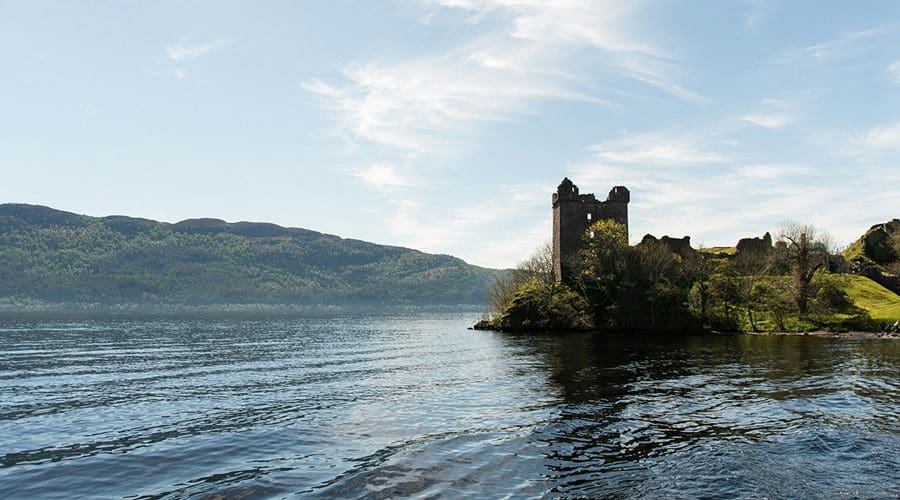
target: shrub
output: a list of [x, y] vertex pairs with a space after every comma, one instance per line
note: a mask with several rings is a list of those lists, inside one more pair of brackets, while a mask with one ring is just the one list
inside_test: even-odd
[[500, 329], [507, 331], [589, 330], [594, 327], [589, 312], [589, 305], [584, 298], [565, 285], [549, 284], [536, 279], [533, 279], [523, 285], [499, 320]]

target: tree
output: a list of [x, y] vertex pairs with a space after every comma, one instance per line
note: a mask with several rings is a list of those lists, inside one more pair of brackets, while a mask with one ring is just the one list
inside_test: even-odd
[[584, 235], [584, 246], [580, 253], [580, 262], [576, 281], [576, 285], [589, 300], [594, 309], [597, 322], [612, 327], [618, 326], [617, 322], [628, 266], [632, 251], [628, 244], [626, 226], [610, 220], [600, 220], [591, 225]]
[[761, 298], [761, 303], [778, 330], [787, 332], [786, 321], [793, 307], [792, 300], [788, 291], [790, 287], [788, 282], [789, 278], [778, 276], [772, 276], [768, 282], [763, 282], [756, 288]]
[[[681, 258], [670, 249], [668, 245], [658, 240], [653, 239], [639, 243], [634, 249], [636, 257], [632, 262], [631, 275], [638, 280], [640, 287], [638, 291], [643, 300], [641, 305], [649, 309], [649, 327], [656, 327], [662, 324], [671, 326], [678, 322], [680, 314], [677, 310], [681, 302], [681, 291], [687, 291], [680, 289], [680, 271], [679, 266]], [[664, 322], [660, 316], [664, 311], [669, 313], [668, 321]], [[631, 309], [630, 313], [639, 312]]]
[[497, 318], [507, 310], [522, 287], [533, 279], [550, 286], [555, 286], [553, 271], [552, 248], [549, 242], [545, 242], [537, 247], [532, 255], [518, 264], [516, 268], [500, 275], [492, 282], [488, 294], [487, 303], [490, 313]]
[[718, 329], [729, 330], [738, 330], [740, 326], [738, 318], [739, 305], [741, 302], [741, 298], [736, 269], [733, 263], [727, 260], [718, 260], [713, 273], [709, 280], [710, 319], [711, 326]]
[[773, 266], [773, 257], [771, 249], [753, 248], [746, 250], [742, 250], [736, 254], [733, 263], [737, 275], [736, 290], [744, 306], [748, 321], [753, 331], [758, 331], [754, 313], [757, 303], [762, 300], [766, 289], [761, 281], [763, 277], [770, 273]]
[[800, 314], [806, 314], [808, 310], [808, 302], [811, 294], [810, 286], [814, 273], [826, 264], [832, 242], [831, 237], [826, 233], [820, 231], [810, 224], [803, 224], [795, 222], [786, 222], [781, 225], [778, 239], [785, 245], [785, 249], [792, 268], [794, 280], [793, 285], [794, 301]]
[[512, 331], [536, 331], [591, 330], [593, 326], [589, 312], [589, 305], [585, 299], [567, 286], [555, 283], [549, 284], [533, 278], [522, 285], [510, 304], [497, 321], [501, 330]]
[[691, 288], [692, 294], [696, 294], [696, 307], [695, 311], [701, 323], [705, 324], [707, 320], [707, 311], [709, 299], [709, 281], [715, 269], [715, 265], [714, 258], [704, 251], [703, 246], [696, 252], [689, 252], [683, 258], [683, 266], [686, 277], [693, 284]]
[[495, 317], [499, 317], [509, 306], [522, 283], [518, 281], [515, 271], [509, 271], [501, 274], [496, 277], [491, 284], [487, 296], [487, 306], [490, 314]]
[[553, 257], [552, 246], [550, 242], [544, 242], [536, 248], [534, 252], [531, 256], [520, 263], [517, 267], [516, 272], [523, 274], [529, 279], [535, 278], [546, 284], [555, 284], [553, 269]]

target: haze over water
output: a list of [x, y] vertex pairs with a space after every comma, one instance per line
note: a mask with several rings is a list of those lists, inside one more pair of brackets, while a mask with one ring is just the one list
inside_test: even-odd
[[211, 494], [242, 498], [312, 495], [349, 497], [408, 495], [474, 496], [785, 497], [900, 497], [900, 341], [795, 337], [713, 336], [675, 338], [574, 335], [520, 336], [467, 330], [473, 314], [416, 314], [393, 315], [108, 317], [73, 319], [0, 320], [0, 489], [4, 498], [59, 497], [205, 496]]

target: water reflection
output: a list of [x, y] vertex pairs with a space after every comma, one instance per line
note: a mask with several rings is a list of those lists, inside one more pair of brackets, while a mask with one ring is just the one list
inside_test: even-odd
[[0, 322], [0, 480], [6, 497], [63, 496], [187, 496], [264, 497], [296, 494], [351, 497], [411, 495], [430, 496], [753, 496], [899, 496], [900, 445], [900, 341], [788, 337], [719, 336], [673, 337], [571, 335], [523, 336], [468, 331], [469, 315], [380, 315], [382, 316], [113, 318]]
[[[553, 495], [610, 495], [625, 492], [637, 495], [799, 495], [859, 491], [876, 496], [894, 496], [898, 491], [898, 378], [898, 344], [892, 341], [750, 336], [647, 337], [575, 335], [543, 338], [531, 343], [545, 360], [550, 379], [559, 386], [564, 402], [555, 421], [532, 436], [535, 441], [547, 445], [544, 453]], [[815, 467], [809, 463], [811, 455], [817, 457]]]

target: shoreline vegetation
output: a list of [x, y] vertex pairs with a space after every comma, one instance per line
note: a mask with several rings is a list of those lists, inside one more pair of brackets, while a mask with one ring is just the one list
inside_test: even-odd
[[763, 237], [743, 239], [734, 248], [692, 249], [688, 239], [658, 238], [648, 235], [635, 246], [628, 245], [626, 227], [613, 221], [599, 220], [585, 232], [578, 257], [566, 264], [571, 271], [561, 284], [554, 281], [552, 249], [546, 243], [508, 275], [499, 277], [492, 285], [485, 315], [473, 328], [509, 332], [557, 332], [568, 331], [680, 333], [748, 333], [764, 335], [845, 335], [861, 337], [898, 337], [895, 321], [900, 320], [900, 294], [885, 287], [897, 283], [900, 265], [900, 219], [874, 226], [842, 254], [834, 252], [830, 236], [807, 224], [783, 223], [775, 242], [768, 233]]

